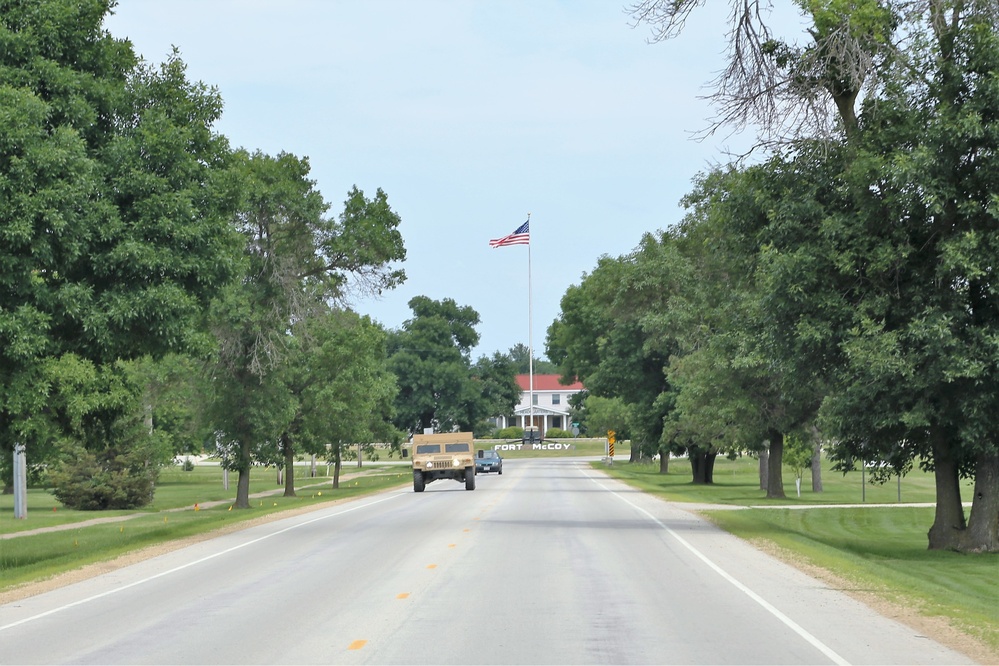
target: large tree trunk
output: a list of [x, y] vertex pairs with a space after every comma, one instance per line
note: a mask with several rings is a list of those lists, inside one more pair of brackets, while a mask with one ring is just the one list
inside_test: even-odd
[[293, 445], [290, 437], [283, 435], [282, 440], [284, 459], [285, 476], [284, 483], [285, 487], [283, 497], [296, 497], [294, 474], [294, 460], [295, 454]]
[[339, 480], [341, 469], [341, 444], [334, 444], [334, 470], [332, 484], [333, 489], [339, 489]]
[[769, 499], [782, 499], [786, 498], [783, 487], [782, 474], [782, 465], [784, 438], [783, 433], [775, 429], [769, 430], [769, 451], [767, 477], [767, 492], [766, 497]]
[[699, 449], [692, 449], [688, 455], [691, 464], [692, 474], [692, 482], [695, 484], [713, 484], [713, 469], [717, 453], [712, 453]]
[[668, 474], [669, 468], [669, 464], [670, 454], [669, 450], [661, 450], [660, 453], [659, 470], [660, 474]]
[[249, 499], [250, 469], [240, 469], [238, 479], [236, 500], [234, 506], [238, 509], [250, 509]]
[[947, 439], [947, 434], [939, 427], [934, 427], [931, 434], [936, 494], [936, 504], [934, 522], [928, 533], [929, 550], [960, 550], [962, 533], [967, 526], [961, 499], [958, 463], [953, 458], [950, 443]]
[[249, 491], [251, 463], [250, 454], [250, 447], [245, 438], [240, 438], [240, 443], [238, 477], [236, 499], [234, 506], [238, 509], [245, 509], [249, 508]]
[[688, 451], [688, 459], [690, 464], [692, 477], [692, 483], [697, 484], [703, 484], [703, 468], [702, 464], [703, 454], [699, 449], [691, 448]]
[[999, 552], [999, 452], [981, 452], [976, 458], [976, 470], [973, 503], [967, 528], [962, 536], [960, 550], [964, 552]]
[[810, 470], [811, 468], [811, 474], [812, 492], [819, 493], [823, 492], [821, 468], [822, 460], [822, 448], [820, 440], [816, 439], [813, 447]]
[[769, 456], [769, 448], [763, 448], [759, 454], [759, 468], [760, 490], [766, 490], [768, 486]]
[[717, 452], [706, 454], [705, 463], [705, 483], [709, 484], [713, 484], [713, 472], [717, 456]]
[[811, 461], [810, 466], [811, 474], [812, 492], [823, 492], [822, 479], [822, 434], [814, 424], [810, 426], [813, 444]]

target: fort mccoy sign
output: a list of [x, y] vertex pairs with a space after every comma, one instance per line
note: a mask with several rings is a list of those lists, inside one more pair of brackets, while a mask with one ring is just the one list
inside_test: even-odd
[[[593, 437], [586, 437], [576, 439], [567, 438], [561, 441], [537, 438], [533, 442], [529, 438], [504, 440], [496, 439], [484, 439], [476, 441], [477, 448], [494, 450], [500, 453], [509, 452], [516, 457], [518, 452], [531, 458], [532, 454], [543, 457], [550, 456], [560, 457], [573, 456], [608, 456], [608, 439]], [[625, 439], [623, 453], [628, 456], [628, 443]]]
[[548, 443], [546, 442], [536, 442], [534, 443], [522, 443], [498, 444], [494, 446], [494, 450], [501, 451], [540, 450], [570, 450], [573, 446], [572, 444], [555, 442]]

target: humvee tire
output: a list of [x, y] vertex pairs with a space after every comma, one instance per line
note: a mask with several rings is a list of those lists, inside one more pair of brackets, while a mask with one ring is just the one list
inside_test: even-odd
[[475, 470], [474, 466], [465, 469], [465, 489], [470, 491], [475, 489]]
[[413, 475], [414, 488], [414, 492], [423, 492], [425, 488], [425, 482], [422, 471], [418, 470], [414, 470]]

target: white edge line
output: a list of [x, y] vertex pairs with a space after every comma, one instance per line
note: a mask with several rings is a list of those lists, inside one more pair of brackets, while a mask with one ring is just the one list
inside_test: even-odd
[[840, 666], [849, 666], [849, 662], [763, 598], [743, 584], [712, 561], [672, 529], [667, 526], [648, 511], [636, 505], [629, 500], [603, 485], [593, 476], [589, 478], [597, 485], [646, 516], [713, 570], [757, 603], [810, 644]]
[[17, 621], [0, 627], [0, 632], [55, 614], [65, 610], [97, 600], [149, 582], [221, 556], [309, 524], [335, 517], [384, 502], [402, 495], [403, 493], [393, 493], [385, 498], [311, 519], [265, 535], [207, 556], [114, 589], [73, 602]]

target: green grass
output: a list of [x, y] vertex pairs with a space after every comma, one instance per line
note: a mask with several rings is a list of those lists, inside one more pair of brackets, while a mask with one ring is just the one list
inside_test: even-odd
[[[233, 501], [238, 474], [230, 473], [230, 490], [224, 488], [222, 470], [216, 466], [197, 466], [191, 471], [184, 471], [179, 467], [168, 467], [161, 471], [153, 503], [139, 510], [80, 511], [64, 508], [46, 488], [29, 488], [27, 495], [28, 520], [14, 520], [13, 515], [13, 495], [0, 495], [0, 535], [20, 531], [86, 521], [91, 519], [159, 512], [216, 501]], [[265, 468], [253, 468], [250, 480], [250, 494], [271, 491], [283, 491], [283, 486], [277, 485], [276, 470]], [[331, 487], [331, 478], [323, 476], [313, 479], [308, 477], [306, 468], [296, 467], [296, 487], [301, 488], [315, 485]], [[368, 463], [362, 470], [368, 473], [387, 467], [377, 463]], [[351, 466], [341, 470], [344, 475], [357, 473], [357, 467]], [[325, 472], [325, 464], [316, 471]]]
[[[933, 475], [917, 471], [901, 479], [901, 490], [895, 479], [884, 485], [862, 484], [861, 472], [852, 472], [846, 475], [826, 469], [822, 473], [823, 493], [812, 493], [810, 472], [806, 471], [802, 483], [801, 498], [796, 495], [794, 472], [784, 469], [783, 482], [786, 500], [766, 500], [764, 491], [759, 488], [758, 460], [740, 456], [734, 460], [721, 457], [715, 463], [714, 483], [710, 485], [692, 485], [689, 460], [683, 459], [671, 459], [668, 475], [659, 474], [659, 463], [632, 464], [619, 460], [609, 467], [600, 462], [595, 465], [641, 489], [661, 496], [672, 501], [726, 504], [749, 506], [765, 503], [786, 505], [880, 503], [891, 504], [898, 503], [900, 493], [902, 503], [931, 503], [936, 500]], [[972, 483], [968, 481], [964, 488], [964, 495], [970, 499]]]
[[[277, 490], [279, 494], [250, 499], [250, 510], [230, 510], [235, 491], [235, 478], [231, 479], [230, 491], [223, 490], [221, 470], [210, 467], [197, 467], [191, 473], [170, 468], [163, 473], [154, 503], [142, 510], [85, 512], [63, 509], [47, 491], [32, 488], [28, 495], [28, 519], [13, 520], [13, 496], [0, 496], [0, 534], [102, 518], [132, 516], [124, 521], [91, 525], [0, 540], [0, 592], [27, 582], [39, 580], [96, 562], [109, 560], [131, 551], [216, 530], [278, 512], [318, 505], [409, 484], [412, 477], [405, 467], [365, 466], [363, 475], [341, 479], [340, 489], [332, 490], [331, 479], [297, 476], [298, 497], [285, 498], [277, 485], [275, 470], [253, 469], [250, 493]], [[221, 506], [201, 508], [200, 503], [225, 500]], [[357, 472], [356, 468], [344, 468], [343, 474]], [[191, 507], [199, 503], [199, 510], [181, 507]]]
[[[745, 459], [717, 461], [714, 486], [692, 485], [688, 461], [671, 461], [669, 475], [658, 474], [658, 465], [617, 463], [609, 467], [599, 462], [593, 465], [638, 488], [672, 501], [760, 507], [702, 512], [723, 529], [755, 543], [772, 544], [782, 556], [795, 563], [821, 568], [846, 581], [849, 589], [867, 592], [930, 617], [945, 618], [956, 628], [979, 641], [995, 654], [999, 654], [999, 554], [968, 555], [928, 550], [927, 532], [933, 521], [933, 507], [872, 506], [898, 503], [898, 487], [894, 481], [884, 486], [866, 485], [867, 506], [863, 506], [859, 472], [845, 476], [824, 470], [822, 494], [810, 492], [810, 477], [804, 478], [802, 498], [795, 497], [794, 474], [785, 474], [784, 483], [788, 500], [766, 500], [764, 491], [759, 489], [757, 461]], [[933, 475], [915, 472], [902, 480], [902, 503], [934, 502]], [[862, 504], [855, 507], [792, 508], [806, 505]], [[962, 487], [964, 497], [971, 499], [971, 482]]]

